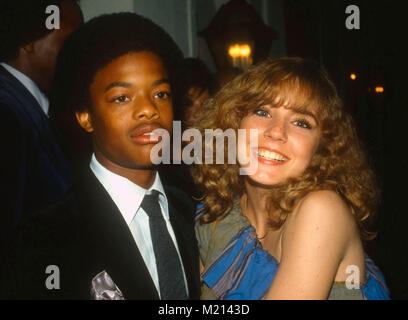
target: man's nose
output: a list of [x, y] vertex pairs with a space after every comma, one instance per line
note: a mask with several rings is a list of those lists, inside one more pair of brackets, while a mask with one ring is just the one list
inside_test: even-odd
[[154, 119], [159, 117], [159, 113], [157, 108], [154, 102], [150, 97], [146, 96], [141, 96], [137, 98], [136, 98], [134, 102], [134, 109], [135, 109], [134, 113], [134, 117], [138, 119]]

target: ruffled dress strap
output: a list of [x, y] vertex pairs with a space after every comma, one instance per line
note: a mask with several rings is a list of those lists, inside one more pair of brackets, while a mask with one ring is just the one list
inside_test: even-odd
[[[204, 204], [197, 205], [195, 230], [198, 242], [201, 262], [206, 270], [214, 261], [237, 234], [243, 229], [250, 226], [246, 218], [242, 214], [238, 196], [234, 200], [232, 209], [228, 213], [228, 214], [212, 223], [202, 223], [201, 218], [207, 213]], [[217, 297], [207, 285], [203, 281], [201, 299], [208, 300], [217, 299]]]
[[195, 229], [197, 239], [199, 244], [201, 261], [205, 267], [209, 265], [220, 252], [224, 249], [234, 236], [236, 236], [242, 228], [249, 226], [247, 219], [242, 215], [239, 202], [239, 198], [235, 198], [233, 204], [233, 206], [229, 213], [222, 218], [210, 223], [201, 223], [201, 217], [206, 214], [206, 209], [202, 203], [197, 207]]
[[209, 224], [201, 224], [200, 219], [205, 212], [200, 211], [196, 221], [196, 233], [200, 248], [200, 256], [204, 266], [204, 271], [202, 275], [203, 284], [201, 298], [204, 299], [234, 299], [238, 300], [245, 299], [262, 299], [269, 287], [276, 272], [278, 266], [276, 260], [268, 253], [262, 249], [262, 245], [258, 240], [254, 229], [243, 215], [241, 209], [238, 197], [234, 199], [233, 207], [229, 213], [221, 219]]
[[270, 254], [263, 250], [261, 245], [257, 238], [253, 227], [247, 226], [240, 231], [205, 270], [202, 275], [202, 278], [207, 287], [211, 289], [213, 295], [219, 299], [234, 300], [251, 300], [262, 299], [265, 295], [270, 286], [278, 268], [278, 263]]

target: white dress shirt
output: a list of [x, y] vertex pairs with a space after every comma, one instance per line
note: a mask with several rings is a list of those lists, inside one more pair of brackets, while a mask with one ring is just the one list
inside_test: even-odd
[[187, 294], [188, 296], [188, 289], [187, 282], [182, 261], [174, 232], [169, 219], [168, 204], [167, 198], [158, 173], [157, 172], [153, 185], [147, 190], [141, 187], [127, 179], [110, 171], [100, 164], [93, 153], [90, 165], [91, 169], [97, 178], [104, 187], [116, 205], [130, 229], [140, 252], [142, 256], [160, 297], [160, 291], [158, 275], [152, 240], [150, 233], [149, 218], [145, 211], [140, 206], [145, 194], [150, 193], [152, 189], [159, 191], [159, 202], [163, 216], [166, 222], [167, 228], [177, 251], [183, 271], [184, 280]]
[[27, 90], [32, 94], [39, 104], [41, 108], [45, 113], [48, 117], [49, 104], [49, 101], [45, 94], [41, 92], [41, 91], [35, 83], [34, 81], [18, 70], [7, 64], [1, 61], [0, 65], [2, 66], [16, 78], [20, 81]]

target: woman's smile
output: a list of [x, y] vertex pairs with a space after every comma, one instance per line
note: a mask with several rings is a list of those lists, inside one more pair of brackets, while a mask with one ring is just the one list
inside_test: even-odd
[[257, 160], [264, 164], [269, 165], [283, 165], [287, 163], [287, 162], [291, 160], [285, 155], [275, 150], [270, 150], [263, 148], [258, 148], [258, 150], [255, 150], [255, 154], [257, 158]]

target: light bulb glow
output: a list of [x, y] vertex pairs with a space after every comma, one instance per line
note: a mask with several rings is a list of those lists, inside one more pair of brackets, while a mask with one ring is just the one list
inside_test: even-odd
[[242, 57], [248, 57], [250, 56], [252, 52], [251, 47], [247, 44], [239, 45], [241, 44], [235, 44], [230, 46], [228, 51], [229, 55], [233, 58]]
[[242, 45], [240, 48], [240, 56], [245, 57], [249, 57], [251, 53], [251, 49], [249, 45]]
[[237, 43], [230, 45], [228, 49], [228, 53], [232, 60], [232, 63], [233, 67], [238, 67], [244, 70], [247, 70], [248, 68], [252, 63], [252, 50], [250, 45], [248, 44], [242, 44]]
[[375, 92], [378, 93], [383, 93], [384, 91], [384, 87], [380, 86], [376, 86], [375, 88]]
[[239, 57], [240, 55], [240, 45], [238, 44], [236, 44], [229, 47], [229, 55], [233, 58]]

